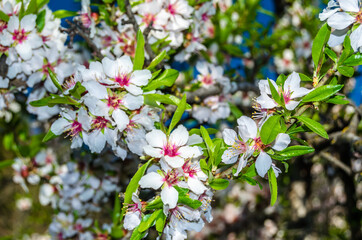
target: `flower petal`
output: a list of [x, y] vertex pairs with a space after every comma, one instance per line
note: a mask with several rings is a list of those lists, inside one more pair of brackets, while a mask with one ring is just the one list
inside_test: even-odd
[[148, 70], [137, 70], [132, 73], [130, 81], [134, 84], [138, 86], [143, 86], [148, 84], [148, 80], [151, 79], [152, 75], [150, 71]]
[[257, 135], [257, 126], [254, 120], [248, 117], [244, 116], [242, 116], [237, 120], [239, 133], [240, 137], [246, 142], [249, 140], [247, 139], [252, 139], [256, 137]]
[[355, 13], [359, 12], [360, 8], [359, 10], [359, 1], [357, 0], [341, 0], [339, 1], [338, 1], [342, 10], [349, 12], [357, 12]]
[[284, 149], [290, 144], [291, 140], [289, 135], [284, 133], [281, 133], [277, 135], [274, 145], [272, 147], [274, 150], [279, 151], [283, 150]]
[[186, 144], [188, 140], [189, 136], [189, 134], [187, 130], [183, 125], [179, 125], [171, 134], [169, 138], [169, 143], [178, 146], [182, 146]]
[[129, 119], [126, 113], [123, 111], [119, 109], [117, 109], [113, 111], [112, 116], [115, 121], [115, 122], [117, 125], [117, 127], [121, 133], [125, 128], [126, 128], [129, 123]]
[[65, 130], [69, 128], [70, 124], [66, 119], [62, 118], [58, 119], [53, 123], [51, 127], [51, 131], [56, 135], [61, 135]]
[[167, 143], [167, 139], [165, 133], [164, 134], [161, 130], [155, 129], [150, 132], [146, 134], [146, 139], [150, 146], [154, 147], [163, 148]]
[[173, 187], [166, 186], [162, 189], [161, 193], [161, 197], [162, 201], [165, 205], [168, 205], [170, 209], [172, 209], [176, 207], [178, 199], [179, 194], [177, 190]]
[[151, 156], [151, 157], [160, 158], [162, 157], [162, 152], [161, 154], [162, 150], [159, 148], [153, 148], [152, 146], [148, 145], [146, 147], [145, 145], [143, 149], [145, 153], [145, 154]]
[[260, 152], [260, 153], [257, 159], [256, 158], [255, 166], [257, 173], [262, 177], [264, 177], [266, 173], [267, 173], [271, 166], [272, 162], [271, 158], [268, 154], [264, 152]]
[[335, 29], [342, 30], [348, 27], [353, 23], [355, 22], [355, 18], [345, 12], [338, 12], [329, 17], [327, 21], [328, 25]]
[[199, 195], [205, 192], [208, 189], [205, 186], [199, 179], [195, 178], [189, 177], [187, 181], [188, 185], [190, 189], [190, 190]]
[[183, 158], [179, 156], [169, 157], [171, 156], [164, 156], [164, 158], [167, 163], [168, 164], [173, 168], [178, 168], [182, 167], [185, 161], [184, 158]]
[[141, 187], [142, 188], [152, 188], [156, 190], [160, 188], [163, 183], [163, 177], [159, 174], [155, 172], [150, 172], [145, 175], [140, 179], [139, 184]]
[[235, 131], [231, 129], [225, 129], [222, 134], [223, 136], [224, 141], [227, 145], [232, 146], [238, 138], [237, 139], [237, 135]]
[[179, 152], [181, 157], [184, 158], [196, 158], [202, 155], [202, 152], [198, 146], [192, 146], [194, 147], [188, 146], [184, 146], [180, 148], [179, 147], [178, 152]]

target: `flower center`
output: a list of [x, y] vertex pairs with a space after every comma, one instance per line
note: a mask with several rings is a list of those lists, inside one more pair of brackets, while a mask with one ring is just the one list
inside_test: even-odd
[[115, 109], [119, 108], [120, 104], [121, 106], [122, 101], [119, 97], [115, 96], [111, 96], [110, 97], [109, 96], [107, 100], [107, 104], [109, 107], [113, 107]]
[[361, 23], [362, 23], [362, 10], [358, 12], [356, 16], [356, 22]]
[[168, 186], [172, 186], [177, 184], [179, 181], [179, 177], [178, 173], [174, 170], [170, 171], [165, 175], [165, 176], [163, 180], [163, 182], [165, 182]]
[[193, 166], [192, 165], [190, 160], [186, 162], [185, 163], [182, 167], [184, 173], [187, 174], [188, 174], [188, 176], [192, 178], [196, 175], [198, 171], [197, 167]]
[[203, 13], [201, 17], [202, 21], [205, 21], [206, 22], [209, 18], [207, 14], [208, 13]]
[[65, 81], [63, 85], [65, 89], [70, 89], [74, 87], [76, 85], [76, 81], [75, 81], [73, 76], [72, 76], [67, 80]]
[[151, 24], [152, 23], [154, 23], [156, 19], [154, 15], [149, 13], [146, 13], [143, 18], [143, 21], [147, 26]]
[[42, 66], [42, 71], [45, 75], [49, 75], [49, 73], [48, 68], [52, 70], [51, 71], [55, 72], [54, 71], [54, 67], [49, 63], [45, 64]]
[[169, 144], [168, 144], [163, 147], [163, 154], [166, 156], [174, 157], [179, 155], [181, 153], [178, 153], [178, 146]]
[[1, 34], [3, 30], [7, 28], [7, 23], [4, 21], [0, 20], [0, 32]]
[[256, 137], [258, 138], [254, 138], [254, 144], [253, 146], [254, 150], [257, 150], [261, 151], [267, 147], [267, 145], [265, 145], [262, 141], [260, 137]]
[[69, 134], [72, 138], [73, 137], [79, 134], [82, 130], [82, 124], [77, 121], [74, 121], [72, 124], [70, 129], [68, 130], [70, 131], [68, 135], [69, 137]]
[[176, 9], [174, 5], [173, 4], [169, 4], [167, 8], [168, 10], [171, 15], [175, 15], [176, 13]]
[[237, 152], [241, 152], [242, 153], [246, 152], [247, 148], [246, 144], [245, 143], [240, 141], [241, 140], [236, 139], [235, 143], [232, 145], [232, 149], [233, 147]]
[[130, 79], [128, 75], [126, 74], [120, 74], [115, 77], [115, 81], [122, 87], [127, 86], [129, 86]]
[[212, 85], [213, 83], [213, 79], [210, 74], [207, 75], [202, 78], [202, 83], [206, 85]]
[[14, 30], [13, 39], [15, 42], [20, 43], [21, 43], [27, 39], [27, 37], [26, 33], [24, 29], [20, 29], [22, 30]]
[[106, 128], [107, 124], [109, 121], [103, 117], [97, 116], [94, 120], [93, 118], [92, 126], [94, 129], [98, 129], [102, 130], [102, 129]]
[[284, 100], [285, 103], [289, 103], [291, 99], [291, 92], [288, 88], [288, 90], [283, 92], [283, 96]]

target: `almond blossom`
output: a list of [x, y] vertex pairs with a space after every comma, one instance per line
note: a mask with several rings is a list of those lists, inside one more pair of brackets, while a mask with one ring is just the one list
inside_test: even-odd
[[129, 204], [127, 207], [127, 212], [125, 216], [124, 223], [124, 228], [128, 230], [132, 230], [138, 226], [139, 226], [140, 223], [142, 218], [142, 204], [140, 200], [137, 195], [138, 194], [133, 193], [132, 198], [132, 202], [133, 200], [134, 204]]
[[[274, 87], [278, 92], [278, 94], [283, 96], [283, 100], [285, 104], [286, 109], [290, 111], [294, 110], [300, 102], [300, 100], [293, 100], [299, 98], [300, 98], [308, 94], [311, 90], [305, 88], [300, 86], [301, 79], [298, 73], [294, 72], [284, 81], [283, 88], [279, 87], [273, 80], [270, 81]], [[262, 108], [267, 109], [271, 109], [280, 106], [268, 95], [271, 95], [271, 92], [268, 80], [259, 80], [259, 87], [261, 94], [257, 99], [256, 97], [256, 101]]]
[[144, 152], [151, 157], [160, 158], [164, 159], [172, 168], [178, 168], [183, 166], [186, 158], [196, 158], [202, 155], [202, 152], [199, 147], [195, 146], [188, 146], [191, 144], [195, 144], [200, 142], [191, 143], [194, 137], [191, 138], [187, 130], [183, 125], [180, 125], [168, 136], [160, 130], [155, 129], [150, 132], [146, 135], [146, 139], [149, 145], [144, 147]]

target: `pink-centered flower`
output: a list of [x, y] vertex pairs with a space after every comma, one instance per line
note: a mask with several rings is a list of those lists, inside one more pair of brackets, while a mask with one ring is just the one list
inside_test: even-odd
[[190, 137], [187, 130], [184, 126], [180, 125], [169, 135], [171, 136], [166, 136], [166, 134], [160, 130], [155, 129], [150, 132], [146, 135], [146, 139], [149, 145], [145, 146], [144, 150], [147, 155], [157, 158], [161, 158], [165, 160], [172, 168], [178, 168], [183, 166], [185, 159], [190, 158], [196, 158], [202, 155], [200, 148], [196, 146], [188, 146], [199, 142], [194, 142], [195, 136]]

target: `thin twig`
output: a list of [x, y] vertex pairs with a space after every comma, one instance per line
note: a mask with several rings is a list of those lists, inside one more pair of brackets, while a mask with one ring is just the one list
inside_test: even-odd
[[331, 153], [325, 152], [321, 152], [320, 154], [322, 158], [323, 158], [329, 161], [340, 168], [344, 171], [349, 175], [353, 174], [352, 173], [352, 169], [344, 163], [337, 158], [330, 154]]

